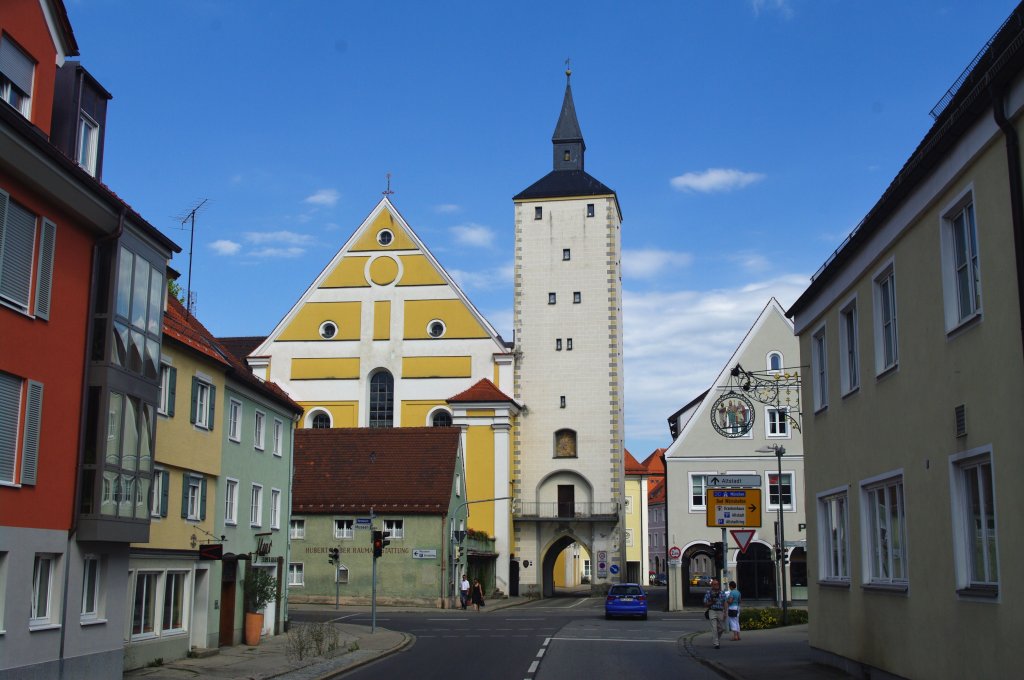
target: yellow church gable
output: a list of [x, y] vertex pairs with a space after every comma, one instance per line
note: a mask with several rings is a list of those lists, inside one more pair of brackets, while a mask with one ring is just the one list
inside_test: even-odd
[[[309, 302], [302, 307], [277, 338], [280, 341], [314, 341], [359, 340], [361, 327], [360, 302]], [[333, 323], [335, 331], [331, 337], [325, 338], [322, 334], [322, 328], [327, 321]]]
[[334, 288], [369, 287], [365, 272], [366, 265], [369, 258], [364, 256], [350, 256], [342, 259], [334, 269], [323, 281], [319, 288]]
[[[461, 299], [448, 299], [446, 300], [407, 300], [404, 305], [404, 339], [458, 339], [485, 338], [489, 335]], [[433, 320], [440, 320], [444, 326], [443, 334], [437, 338], [429, 335], [428, 328]]]
[[373, 221], [356, 242], [350, 247], [350, 252], [369, 251], [380, 251], [413, 250], [417, 248], [413, 240], [405, 230], [398, 218], [385, 207]]
[[402, 263], [403, 274], [397, 286], [406, 286], [443, 285], [447, 283], [430, 261], [423, 255], [404, 255], [399, 257]]

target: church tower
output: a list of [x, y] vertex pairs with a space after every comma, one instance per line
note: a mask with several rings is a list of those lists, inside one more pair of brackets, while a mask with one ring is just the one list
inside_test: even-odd
[[591, 583], [596, 587], [625, 579], [626, 534], [622, 518], [633, 509], [624, 507], [624, 458], [620, 208], [615, 192], [584, 171], [585, 144], [576, 113], [568, 71], [561, 111], [553, 135], [553, 170], [514, 197], [515, 219], [514, 320], [516, 362], [514, 384], [516, 400], [522, 407], [513, 450], [514, 550], [521, 589], [551, 595], [567, 575], [580, 572], [571, 563], [589, 559]]

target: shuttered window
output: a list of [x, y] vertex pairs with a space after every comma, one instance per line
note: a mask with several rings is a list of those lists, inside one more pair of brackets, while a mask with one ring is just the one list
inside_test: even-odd
[[4, 35], [0, 40], [0, 97], [27, 117], [29, 117], [35, 62]]
[[41, 423], [43, 392], [43, 384], [29, 380], [26, 400], [24, 434], [22, 449], [21, 481], [22, 485], [35, 485], [38, 465], [39, 439]]
[[[43, 392], [43, 385], [35, 381], [27, 381], [27, 391], [24, 389], [26, 381], [10, 374], [0, 373], [0, 482], [15, 483], [26, 485], [36, 485]], [[15, 475], [20, 441], [20, 478], [16, 479]], [[25, 391], [24, 410], [22, 406], [22, 395]], [[19, 429], [21, 434], [19, 441]]]
[[16, 450], [18, 438], [18, 428], [21, 403], [22, 380], [6, 373], [0, 373], [0, 482], [13, 483], [16, 458]]
[[[36, 226], [39, 221], [37, 216], [10, 199], [10, 195], [0, 189], [0, 300], [26, 313], [33, 313], [40, 319], [50, 319], [53, 267], [55, 247], [56, 224], [43, 218], [38, 253], [36, 253]], [[36, 281], [34, 309], [29, 307], [33, 280], [33, 260], [36, 256], [35, 277]]]

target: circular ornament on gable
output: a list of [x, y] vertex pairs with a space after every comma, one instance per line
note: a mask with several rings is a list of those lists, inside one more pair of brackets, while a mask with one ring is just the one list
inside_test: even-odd
[[723, 436], [730, 438], [742, 437], [749, 433], [754, 423], [755, 413], [753, 405], [750, 400], [741, 394], [731, 391], [717, 398], [712, 407], [710, 417], [714, 429]]
[[440, 319], [434, 319], [427, 325], [427, 334], [432, 338], [440, 338], [446, 333], [446, 325]]
[[394, 235], [389, 229], [383, 229], [377, 233], [377, 240], [378, 244], [384, 247], [390, 246], [394, 239]]
[[369, 272], [370, 280], [375, 284], [381, 286], [389, 285], [395, 281], [399, 272], [399, 267], [398, 263], [394, 258], [387, 256], [382, 256], [372, 260], [369, 267]]
[[324, 321], [319, 328], [319, 333], [322, 338], [328, 340], [333, 338], [338, 333], [338, 326], [332, 321]]

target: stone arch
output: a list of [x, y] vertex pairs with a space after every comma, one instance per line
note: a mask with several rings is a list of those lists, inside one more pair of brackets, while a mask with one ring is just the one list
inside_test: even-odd
[[554, 567], [559, 555], [567, 548], [574, 543], [579, 543], [593, 557], [593, 552], [588, 544], [569, 532], [553, 538], [542, 551], [543, 556], [541, 563], [542, 597], [554, 597]]

